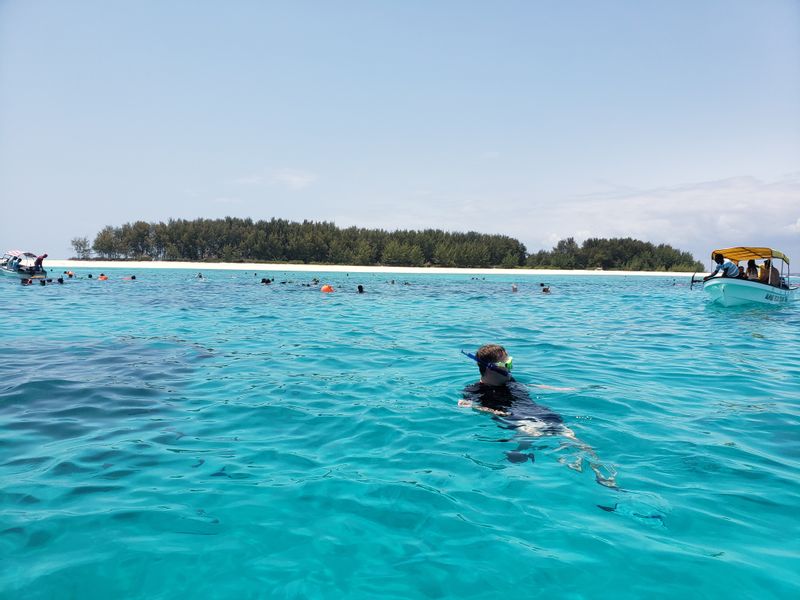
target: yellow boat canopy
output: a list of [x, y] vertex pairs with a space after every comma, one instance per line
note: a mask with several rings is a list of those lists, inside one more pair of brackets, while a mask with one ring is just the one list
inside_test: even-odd
[[764, 247], [732, 247], [730, 248], [720, 249], [712, 251], [711, 258], [713, 259], [715, 254], [721, 254], [728, 259], [736, 262], [744, 260], [756, 259], [761, 260], [773, 258], [783, 260], [788, 266], [789, 262], [789, 257], [779, 251]]

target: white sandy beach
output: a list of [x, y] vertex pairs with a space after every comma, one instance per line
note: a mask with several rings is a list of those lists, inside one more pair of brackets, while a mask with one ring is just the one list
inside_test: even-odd
[[691, 272], [604, 271], [590, 270], [560, 270], [530, 269], [405, 267], [338, 265], [304, 264], [178, 262], [156, 261], [83, 261], [79, 260], [47, 259], [44, 266], [48, 269], [90, 269], [94, 270], [121, 269], [129, 270], [144, 269], [185, 269], [197, 271], [228, 270], [278, 272], [351, 273], [386, 273], [424, 275], [458, 274], [463, 275], [497, 275], [540, 278], [544, 276], [648, 276], [673, 277], [692, 276]]

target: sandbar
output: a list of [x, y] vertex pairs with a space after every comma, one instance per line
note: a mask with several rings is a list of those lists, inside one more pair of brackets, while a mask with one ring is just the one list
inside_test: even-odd
[[46, 259], [45, 269], [90, 269], [94, 270], [121, 269], [131, 270], [144, 269], [185, 269], [197, 271], [229, 270], [244, 271], [334, 273], [377, 273], [419, 275], [467, 275], [478, 276], [495, 275], [540, 278], [544, 276], [629, 276], [686, 277], [692, 276], [693, 272], [668, 272], [600, 270], [580, 270], [477, 268], [411, 267], [341, 265], [319, 264], [251, 263], [165, 261], [121, 261]]

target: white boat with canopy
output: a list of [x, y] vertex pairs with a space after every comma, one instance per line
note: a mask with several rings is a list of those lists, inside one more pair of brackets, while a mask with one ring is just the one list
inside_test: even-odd
[[[764, 247], [733, 247], [712, 251], [712, 259], [719, 254], [737, 265], [740, 261], [759, 260], [766, 261], [760, 268], [766, 270], [766, 275], [758, 279], [749, 279], [745, 277], [715, 276], [703, 281], [703, 288], [708, 294], [712, 302], [728, 307], [755, 303], [759, 304], [782, 305], [798, 299], [798, 286], [791, 286], [789, 271], [789, 257], [779, 251]], [[779, 277], [770, 276], [775, 268], [775, 261], [780, 261]], [[693, 275], [692, 284], [699, 282], [695, 280]]]
[[19, 250], [9, 250], [0, 259], [0, 275], [15, 277], [20, 280], [39, 279], [46, 279], [48, 273], [41, 265], [37, 266], [35, 263], [37, 256], [29, 252], [23, 252]]

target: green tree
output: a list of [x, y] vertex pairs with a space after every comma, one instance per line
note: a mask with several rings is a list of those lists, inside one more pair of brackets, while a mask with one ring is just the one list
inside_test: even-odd
[[526, 263], [529, 267], [549, 267], [567, 269], [593, 268], [635, 270], [668, 271], [682, 271], [703, 270], [702, 264], [694, 260], [690, 253], [682, 252], [664, 244], [658, 246], [631, 238], [588, 238], [580, 247], [572, 237], [561, 241], [550, 251], [540, 251], [528, 256]]
[[88, 238], [84, 237], [77, 237], [72, 239], [71, 244], [76, 257], [82, 260], [86, 260], [90, 258], [91, 252], [91, 245]]
[[117, 231], [111, 226], [106, 226], [96, 236], [92, 246], [95, 253], [103, 258], [118, 258], [120, 241]]
[[386, 265], [407, 265], [409, 262], [409, 258], [410, 246], [391, 239], [386, 245], [381, 256], [381, 262]]
[[501, 262], [501, 267], [508, 269], [516, 268], [519, 264], [519, 257], [513, 253], [509, 252], [509, 253], [505, 255]]
[[439, 229], [390, 231], [352, 227], [341, 229], [329, 222], [293, 222], [275, 218], [265, 221], [227, 217], [223, 219], [170, 220], [166, 223], [133, 222], [117, 227], [107, 226], [98, 233], [91, 247], [99, 257], [110, 258], [147, 256], [168, 260], [203, 260], [331, 262], [350, 264], [432, 265], [470, 267], [514, 267], [524, 265], [534, 268], [552, 268], [579, 269], [583, 268], [669, 270], [702, 270], [702, 266], [691, 255], [664, 244], [656, 245], [631, 238], [589, 238], [579, 246], [573, 238], [561, 239], [551, 251], [541, 250], [528, 255], [522, 242], [508, 236], [482, 234], [478, 232], [447, 232]]

